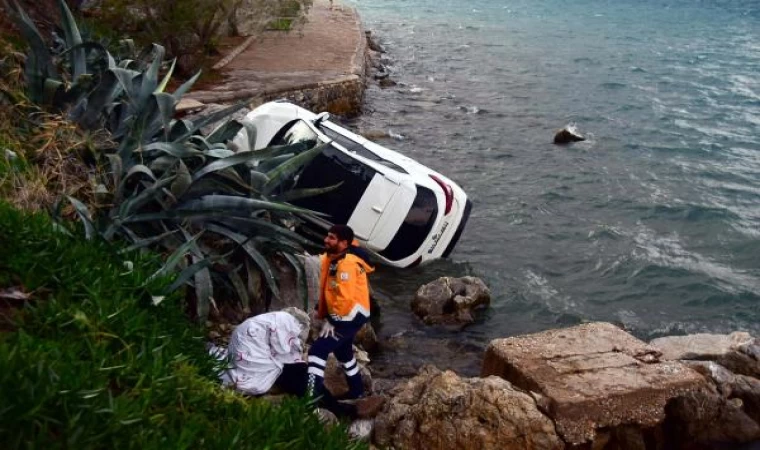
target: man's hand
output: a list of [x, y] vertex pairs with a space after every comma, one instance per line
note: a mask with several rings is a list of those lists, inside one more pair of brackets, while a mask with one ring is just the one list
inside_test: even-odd
[[335, 329], [334, 327], [329, 321], [325, 320], [322, 326], [321, 330], [318, 337], [323, 338], [330, 337], [335, 338]]

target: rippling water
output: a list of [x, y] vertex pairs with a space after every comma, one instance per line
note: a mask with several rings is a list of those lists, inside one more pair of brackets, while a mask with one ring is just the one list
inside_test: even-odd
[[[364, 21], [388, 51], [391, 75], [400, 85], [385, 90], [372, 85], [367, 94], [367, 113], [352, 125], [363, 130], [386, 130], [396, 137], [382, 142], [458, 180], [472, 198], [475, 206], [468, 227], [451, 259], [403, 273], [383, 270], [374, 278], [383, 314], [381, 335], [406, 334], [410, 341], [437, 340], [456, 352], [481, 348], [489, 339], [595, 320], [613, 321], [642, 338], [690, 332], [760, 331], [760, 39], [760, 4], [754, 0], [468, 0], [346, 0], [357, 7]], [[492, 307], [474, 324], [458, 335], [423, 327], [411, 318], [407, 303], [419, 285], [442, 275], [469, 275], [483, 277], [494, 293]], [[551, 144], [554, 130], [572, 122], [590, 139], [565, 148]]]

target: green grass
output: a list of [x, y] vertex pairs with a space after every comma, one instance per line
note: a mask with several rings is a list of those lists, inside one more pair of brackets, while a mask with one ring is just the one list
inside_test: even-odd
[[[340, 449], [365, 446], [350, 441], [340, 427], [325, 430], [302, 399], [290, 399], [275, 407], [262, 400], [247, 398], [220, 388], [216, 381], [217, 366], [205, 353], [201, 329], [184, 318], [178, 296], [171, 297], [154, 307], [150, 297], [170, 280], [147, 280], [161, 264], [157, 258], [134, 253], [118, 255], [117, 248], [101, 242], [87, 242], [55, 230], [46, 215], [22, 213], [0, 201], [0, 292], [16, 289], [31, 295], [26, 304], [0, 297], [0, 397], [0, 441], [3, 449], [28, 448], [99, 448], [171, 449], [288, 448]], [[125, 267], [124, 261], [132, 261], [132, 271]]]

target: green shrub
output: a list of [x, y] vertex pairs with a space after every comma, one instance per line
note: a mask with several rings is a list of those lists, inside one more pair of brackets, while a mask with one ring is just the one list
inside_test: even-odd
[[[156, 258], [132, 252], [119, 255], [111, 244], [81, 240], [56, 230], [52, 222], [41, 214], [21, 213], [0, 202], [0, 246], [4, 255], [0, 263], [0, 310], [4, 319], [0, 324], [0, 440], [4, 449], [29, 448], [67, 448], [90, 449], [115, 448], [155, 449], [178, 448], [310, 448], [339, 449], [356, 447], [340, 428], [325, 430], [303, 399], [290, 399], [275, 407], [264, 401], [246, 398], [220, 388], [216, 381], [217, 364], [205, 353], [199, 328], [186, 320], [178, 306], [180, 299], [175, 295], [154, 306], [151, 295], [172, 280], [150, 277], [161, 264]], [[27, 301], [13, 300], [11, 293], [28, 294]]]
[[[168, 287], [169, 291], [186, 284], [192, 286], [193, 313], [201, 322], [207, 318], [217, 299], [230, 299], [250, 312], [263, 312], [267, 307], [262, 295], [255, 291], [260, 278], [275, 297], [279, 296], [275, 274], [268, 261], [278, 254], [291, 264], [299, 275], [299, 291], [305, 299], [306, 292], [301, 263], [293, 256], [313, 244], [291, 231], [288, 226], [299, 221], [295, 213], [310, 214], [285, 202], [304, 195], [314, 195], [325, 190], [286, 191], [280, 185], [322, 150], [298, 145], [236, 153], [228, 147], [230, 140], [245, 127], [251, 143], [257, 131], [249, 124], [228, 120], [205, 136], [201, 128], [225, 119], [243, 106], [235, 105], [192, 121], [174, 119], [176, 105], [197, 79], [198, 74], [170, 93], [165, 91], [174, 69], [174, 62], [161, 77], [165, 49], [159, 45], [148, 46], [138, 59], [116, 60], [100, 43], [83, 41], [78, 26], [64, 1], [59, 0], [66, 38], [60, 52], [49, 52], [35, 26], [17, 4], [11, 10], [30, 44], [25, 71], [29, 98], [64, 112], [83, 129], [95, 133], [104, 126], [112, 141], [93, 156], [101, 171], [92, 170], [92, 202], [80, 201], [79, 196], [68, 196], [83, 223], [88, 238], [119, 239], [129, 241], [136, 247], [148, 247], [167, 256], [167, 263], [162, 272], [177, 270], [181, 272], [176, 283]], [[254, 306], [252, 298], [260, 299]]]

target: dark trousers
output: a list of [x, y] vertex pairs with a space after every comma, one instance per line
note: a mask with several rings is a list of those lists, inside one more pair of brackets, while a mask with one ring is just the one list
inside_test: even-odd
[[[277, 379], [275, 385], [285, 393], [298, 396], [305, 396], [307, 392], [308, 368], [307, 363], [293, 363], [283, 365], [283, 371]], [[325, 389], [317, 402], [318, 405], [332, 412], [338, 416], [343, 416], [356, 417], [356, 406], [349, 404], [341, 403]]]
[[308, 364], [308, 376], [307, 393], [316, 398], [325, 394], [324, 384], [324, 372], [328, 355], [332, 352], [338, 361], [343, 365], [349, 388], [348, 398], [357, 398], [363, 396], [363, 385], [356, 359], [354, 358], [352, 345], [355, 336], [368, 319], [362, 316], [357, 316], [352, 322], [332, 322], [335, 328], [335, 337], [320, 337], [314, 342], [309, 351]]

